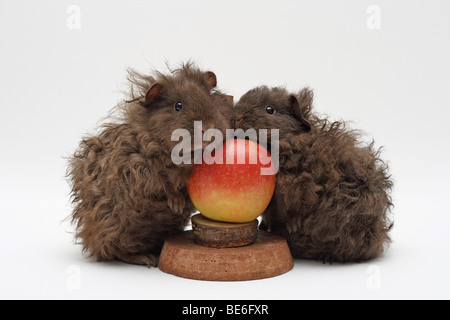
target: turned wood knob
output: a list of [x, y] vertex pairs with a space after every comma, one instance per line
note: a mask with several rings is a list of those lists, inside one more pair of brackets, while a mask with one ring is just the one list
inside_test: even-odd
[[256, 219], [250, 222], [244, 223], [234, 223], [215, 221], [207, 218], [201, 214], [195, 214], [191, 219], [194, 238], [194, 242], [203, 246], [215, 248], [228, 248], [244, 246], [254, 243], [256, 241], [258, 233], [258, 222]]

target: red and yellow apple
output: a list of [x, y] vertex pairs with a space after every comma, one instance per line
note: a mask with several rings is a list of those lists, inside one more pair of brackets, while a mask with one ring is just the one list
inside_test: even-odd
[[[194, 167], [187, 184], [187, 189], [192, 202], [195, 206], [204, 216], [213, 220], [240, 223], [252, 221], [264, 212], [272, 198], [275, 186], [275, 170], [272, 170], [270, 154], [264, 147], [253, 141], [240, 139], [230, 139], [223, 143], [222, 147], [216, 150], [210, 158], [204, 156], [202, 163]], [[273, 173], [261, 175], [261, 168]], [[224, 161], [216, 161], [220, 158]]]

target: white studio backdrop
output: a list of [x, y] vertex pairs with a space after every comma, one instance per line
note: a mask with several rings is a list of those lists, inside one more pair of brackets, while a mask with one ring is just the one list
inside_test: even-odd
[[[63, 298], [221, 299], [450, 298], [450, 281], [447, 270], [450, 259], [449, 146], [450, 130], [448, 124], [450, 101], [450, 2], [444, 0], [418, 1], [162, 1], [10, 1], [0, 0], [0, 137], [1, 141], [0, 190], [0, 298]], [[296, 260], [294, 270], [282, 276], [258, 281], [229, 283], [195, 281], [174, 277], [158, 270], [116, 262], [100, 264], [82, 256], [80, 246], [73, 244], [72, 226], [65, 219], [70, 213], [69, 187], [65, 178], [66, 158], [72, 154], [83, 135], [94, 130], [108, 112], [123, 96], [127, 66], [144, 72], [153, 69], [167, 72], [166, 64], [173, 67], [192, 58], [202, 67], [216, 72], [220, 89], [238, 99], [248, 90], [259, 85], [284, 86], [293, 91], [309, 85], [315, 92], [315, 108], [332, 118], [352, 121], [351, 126], [366, 131], [368, 140], [374, 137], [376, 146], [384, 146], [382, 157], [388, 161], [395, 182], [393, 242], [385, 257], [364, 263], [324, 265], [320, 262]]]

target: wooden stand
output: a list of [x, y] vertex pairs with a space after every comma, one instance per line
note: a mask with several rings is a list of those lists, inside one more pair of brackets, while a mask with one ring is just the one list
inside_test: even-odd
[[261, 279], [280, 275], [292, 269], [293, 265], [293, 260], [285, 239], [276, 235], [257, 229], [257, 221], [243, 224], [236, 224], [212, 221], [200, 215], [194, 215], [192, 219], [193, 231], [187, 231], [172, 237], [167, 238], [161, 253], [158, 266], [162, 271], [181, 277], [200, 280], [221, 281], [239, 281]]

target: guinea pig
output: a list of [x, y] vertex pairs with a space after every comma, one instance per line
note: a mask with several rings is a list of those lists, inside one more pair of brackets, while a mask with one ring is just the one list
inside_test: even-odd
[[312, 107], [313, 93], [308, 87], [295, 94], [291, 94], [282, 88], [270, 88], [263, 86], [249, 91], [237, 102], [233, 110], [233, 122], [235, 129], [279, 129], [279, 168], [274, 195], [271, 202], [262, 217], [261, 228], [285, 237], [294, 257], [299, 258], [320, 260], [324, 262], [343, 262], [368, 260], [379, 256], [390, 241], [388, 233], [392, 226], [389, 215], [392, 205], [390, 192], [393, 185], [388, 172], [388, 167], [380, 158], [380, 150], [374, 150], [373, 142], [368, 145], [361, 142], [358, 132], [348, 129], [344, 121], [331, 122], [314, 114]]
[[114, 120], [101, 126], [98, 134], [87, 136], [81, 141], [78, 149], [70, 159], [67, 173], [71, 186], [71, 194], [74, 207], [71, 218], [76, 230], [76, 239], [81, 240], [83, 251], [100, 261], [117, 259], [131, 264], [157, 265], [157, 260], [164, 241], [167, 236], [183, 231], [192, 213], [196, 211], [187, 194], [186, 185], [193, 164], [175, 165], [171, 157], [171, 150], [178, 141], [172, 141], [172, 133], [177, 129], [185, 129], [194, 135], [194, 121], [202, 121], [202, 129], [216, 128], [224, 132], [229, 127], [233, 105], [229, 98], [216, 89], [217, 79], [213, 72], [203, 72], [191, 63], [187, 63], [169, 74], [155, 72], [153, 76], [140, 74], [130, 69], [128, 78], [131, 88], [130, 99], [124, 101], [117, 107], [121, 112], [120, 116]]

